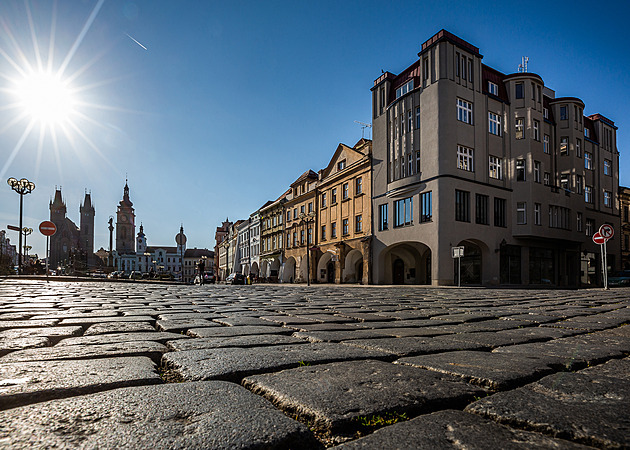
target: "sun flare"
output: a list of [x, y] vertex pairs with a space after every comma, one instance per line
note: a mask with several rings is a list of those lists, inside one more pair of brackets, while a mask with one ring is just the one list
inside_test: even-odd
[[63, 80], [58, 76], [52, 73], [42, 71], [29, 74], [22, 79], [16, 82], [15, 92], [19, 106], [29, 117], [45, 125], [63, 124], [69, 121], [72, 115], [75, 111], [76, 103], [72, 90], [67, 82]]

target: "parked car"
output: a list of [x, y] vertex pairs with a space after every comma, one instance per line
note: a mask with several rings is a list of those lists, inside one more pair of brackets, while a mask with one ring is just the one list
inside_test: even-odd
[[205, 274], [204, 272], [204, 283], [209, 284], [214, 284], [216, 281], [216, 277], [211, 273], [206, 272]]
[[245, 279], [243, 275], [235, 272], [235, 273], [230, 274], [226, 279], [226, 283], [228, 284], [237, 285], [243, 285]]
[[614, 273], [608, 277], [608, 286], [612, 287], [619, 286], [630, 286], [630, 270], [627, 270]]
[[132, 271], [129, 277], [129, 279], [141, 279], [142, 277], [142, 273], [137, 271]]
[[116, 279], [118, 278], [120, 273], [117, 271], [113, 271], [115, 272], [111, 272], [108, 276], [109, 279]]

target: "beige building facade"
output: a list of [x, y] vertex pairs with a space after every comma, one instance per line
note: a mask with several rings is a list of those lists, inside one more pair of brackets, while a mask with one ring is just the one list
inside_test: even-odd
[[[372, 205], [374, 217], [374, 237], [372, 241], [372, 278], [376, 284], [413, 284], [452, 285], [460, 278], [463, 285], [521, 285], [586, 286], [600, 283], [601, 263], [598, 246], [592, 242], [592, 234], [605, 222], [619, 229], [617, 129], [613, 122], [600, 114], [584, 116], [585, 104], [577, 97], [557, 97], [539, 75], [526, 72], [504, 74], [483, 64], [479, 49], [443, 29], [423, 44], [415, 62], [398, 75], [386, 71], [376, 80], [372, 89], [373, 111]], [[611, 244], [609, 252], [609, 265], [613, 270], [621, 261], [617, 245]], [[464, 255], [458, 263], [452, 256], [454, 247], [464, 247]]]
[[327, 167], [319, 172], [317, 216], [316, 226], [317, 240], [316, 248], [312, 253], [313, 279], [319, 283], [359, 283], [368, 284], [370, 280], [370, 246], [372, 231], [371, 196], [371, 161], [372, 141], [362, 138], [353, 148], [340, 143]]
[[[317, 196], [316, 192], [318, 176], [314, 171], [308, 170], [299, 177], [296, 181], [291, 184], [286, 203], [284, 204], [285, 218], [285, 241], [284, 260], [281, 278], [281, 282], [306, 282], [313, 279], [313, 263], [307, 261], [308, 249], [312, 247], [315, 242], [315, 230], [316, 204]], [[310, 270], [310, 279], [307, 279], [308, 270]]]
[[276, 200], [267, 204], [260, 209], [260, 223], [261, 237], [260, 241], [261, 249], [259, 261], [260, 261], [260, 273], [259, 277], [266, 281], [275, 282], [280, 281], [281, 269], [284, 262], [284, 205], [289, 192], [287, 191]]

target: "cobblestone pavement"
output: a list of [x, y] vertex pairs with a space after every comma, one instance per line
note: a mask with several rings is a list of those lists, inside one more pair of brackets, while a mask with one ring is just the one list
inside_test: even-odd
[[88, 448], [318, 448], [334, 446], [355, 448], [630, 448], [630, 289], [596, 290], [521, 290], [339, 286], [187, 286], [97, 282], [52, 282], [6, 279], [0, 282], [0, 447], [21, 448], [81, 447]]

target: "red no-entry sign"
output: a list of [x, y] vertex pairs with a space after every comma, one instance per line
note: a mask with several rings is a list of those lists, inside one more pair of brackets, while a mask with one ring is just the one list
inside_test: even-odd
[[600, 245], [605, 243], [607, 239], [604, 237], [598, 232], [596, 232], [592, 237], [593, 242]]
[[39, 229], [41, 233], [45, 236], [51, 236], [55, 234], [57, 229], [55, 224], [53, 222], [49, 221], [44, 221], [39, 225]]

